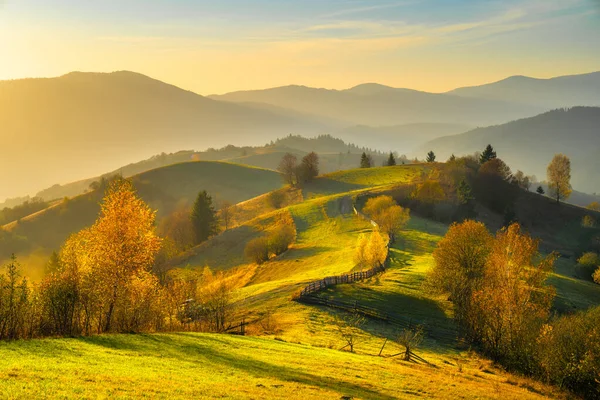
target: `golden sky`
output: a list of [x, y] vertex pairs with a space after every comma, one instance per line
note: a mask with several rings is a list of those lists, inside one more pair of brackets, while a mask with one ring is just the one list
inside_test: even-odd
[[460, 86], [481, 84], [518, 74], [542, 78], [600, 70], [600, 15], [597, 0], [523, 0], [489, 1], [459, 0], [389, 1], [323, 0], [190, 1], [142, 0], [92, 2], [71, 0], [0, 0], [0, 79], [58, 76], [75, 70], [104, 72], [133, 70], [202, 94], [209, 94], [294, 84], [341, 89], [369, 82], [436, 92], [446, 91]]

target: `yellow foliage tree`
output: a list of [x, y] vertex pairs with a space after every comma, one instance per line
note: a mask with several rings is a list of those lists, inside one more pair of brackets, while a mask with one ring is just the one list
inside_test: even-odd
[[410, 219], [410, 210], [397, 205], [391, 196], [382, 195], [368, 200], [363, 210], [371, 219], [377, 223], [380, 230], [388, 236], [391, 243], [395, 241], [396, 236], [407, 223]]
[[386, 242], [383, 237], [378, 230], [374, 230], [371, 234], [369, 242], [366, 249], [368, 264], [373, 267], [378, 266], [382, 266], [386, 260], [388, 251]]
[[562, 200], [568, 198], [572, 192], [572, 188], [570, 183], [571, 177], [571, 163], [569, 158], [563, 154], [556, 154], [548, 166], [547, 171], [548, 186], [551, 197], [555, 198], [558, 204]]
[[473, 300], [476, 310], [471, 316], [471, 323], [477, 333], [479, 338], [494, 358], [507, 358], [524, 366], [535, 356], [529, 352], [528, 344], [534, 343], [542, 325], [547, 321], [554, 296], [554, 289], [546, 284], [546, 280], [553, 267], [555, 259], [554, 255], [541, 258], [538, 250], [539, 242], [521, 231], [520, 225], [515, 223], [497, 233], [485, 266], [482, 285], [473, 295]]
[[445, 193], [439, 181], [428, 180], [418, 185], [413, 194], [413, 198], [422, 202], [426, 204], [436, 204], [444, 200], [446, 197]]
[[491, 251], [492, 237], [483, 223], [468, 220], [462, 223], [452, 225], [445, 236], [439, 243], [433, 254], [435, 264], [429, 275], [429, 280], [434, 289], [444, 293], [448, 293], [454, 305], [455, 317], [459, 323], [465, 325], [469, 315], [472, 311], [471, 295], [481, 286], [488, 255]]
[[364, 234], [360, 234], [357, 244], [355, 255], [355, 261], [358, 265], [369, 268], [383, 265], [387, 257], [388, 250], [386, 241], [378, 230], [374, 230], [368, 238]]

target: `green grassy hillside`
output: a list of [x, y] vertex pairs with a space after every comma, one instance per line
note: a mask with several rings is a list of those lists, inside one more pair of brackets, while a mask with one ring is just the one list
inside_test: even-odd
[[[319, 297], [368, 306], [406, 322], [425, 326], [425, 339], [416, 352], [431, 365], [407, 363], [395, 358], [377, 357], [386, 339], [383, 357], [400, 353], [403, 348], [395, 343], [399, 327], [374, 319], [368, 319], [358, 332], [354, 355], [340, 350], [345, 343], [338, 329], [338, 319], [346, 313], [329, 307], [305, 304], [293, 300], [295, 294], [311, 281], [356, 270], [354, 259], [355, 248], [359, 235], [372, 231], [370, 223], [354, 215], [351, 205], [356, 197], [373, 196], [419, 180], [432, 166], [408, 165], [347, 171], [321, 176], [302, 189], [279, 189], [287, 195], [282, 208], [274, 209], [267, 200], [268, 193], [238, 204], [242, 211], [236, 226], [193, 249], [176, 260], [178, 274], [198, 271], [208, 266], [216, 270], [226, 270], [238, 277], [233, 294], [237, 320], [243, 318], [250, 323], [248, 332], [257, 338], [185, 333], [126, 336], [122, 335], [75, 339], [45, 340], [0, 344], [0, 352], [8, 355], [0, 361], [0, 376], [6, 378], [0, 389], [5, 398], [41, 393], [47, 397], [89, 397], [98, 396], [184, 398], [203, 396], [245, 398], [357, 398], [374, 399], [424, 397], [447, 398], [567, 398], [566, 394], [533, 381], [504, 372], [457, 342], [452, 307], [446, 298], [432, 295], [424, 284], [426, 276], [433, 264], [432, 252], [449, 227], [414, 214], [392, 248], [389, 268], [383, 273], [360, 283], [336, 286], [320, 293]], [[557, 287], [556, 311], [560, 313], [600, 304], [600, 287], [577, 277], [573, 259], [562, 258], [559, 262], [550, 282]], [[243, 255], [245, 243], [272, 228], [278, 219], [291, 217], [297, 232], [297, 240], [288, 251], [261, 265], [250, 263]], [[170, 191], [169, 177], [161, 172], [147, 178]], [[230, 168], [227, 164], [197, 163], [195, 168]], [[272, 327], [267, 331], [262, 324], [265, 313], [272, 315]], [[537, 226], [550, 231], [556, 224], [552, 222]], [[565, 218], [579, 210], [568, 208]]]
[[[225, 200], [235, 203], [246, 200], [280, 187], [282, 183], [279, 174], [273, 171], [221, 162], [187, 162], [151, 170], [131, 178], [140, 196], [154, 209], [158, 210], [158, 218], [167, 214], [177, 207], [191, 205], [199, 191], [206, 190], [213, 196], [213, 201]], [[8, 224], [4, 229], [27, 240], [27, 246], [17, 254], [27, 268], [34, 268], [45, 261], [43, 256], [54, 250], [58, 249], [69, 235], [93, 223], [99, 213], [99, 203], [103, 195], [97, 191], [75, 197], [59, 203], [49, 208], [24, 218], [17, 223]], [[34, 253], [36, 258], [27, 258]]]
[[265, 399], [321, 399], [325, 398], [386, 399], [425, 397], [448, 399], [464, 397], [487, 399], [507, 398], [522, 399], [538, 399], [563, 396], [555, 390], [527, 380], [516, 378], [477, 360], [468, 361], [460, 372], [454, 362], [442, 363], [435, 367], [419, 366], [394, 359], [347, 353], [329, 349], [265, 339], [211, 334], [180, 333], [174, 334], [97, 336], [88, 338], [35, 340], [0, 344], [0, 398], [148, 398], [171, 399], [206, 398]]

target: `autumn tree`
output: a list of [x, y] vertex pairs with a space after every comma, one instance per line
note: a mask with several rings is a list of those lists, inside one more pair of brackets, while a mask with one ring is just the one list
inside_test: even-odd
[[431, 151], [427, 154], [426, 160], [428, 163], [432, 163], [435, 162], [436, 158], [435, 152]]
[[202, 282], [198, 290], [198, 297], [202, 306], [203, 313], [205, 318], [209, 324], [209, 330], [216, 332], [224, 332], [231, 321], [233, 309], [232, 284], [221, 271], [214, 275], [209, 269], [205, 269], [203, 275]]
[[526, 175], [520, 170], [518, 170], [514, 175], [513, 179], [514, 179], [515, 183], [521, 188], [527, 191], [529, 191], [534, 180], [534, 177]]
[[475, 309], [469, 317], [470, 323], [478, 338], [493, 358], [497, 360], [504, 359], [506, 362], [525, 369], [533, 365], [535, 356], [532, 348], [543, 324], [547, 321], [554, 296], [554, 289], [545, 282], [552, 269], [555, 259], [554, 255], [542, 257], [538, 250], [539, 242], [521, 231], [519, 224], [513, 224], [498, 232], [494, 240], [485, 265], [482, 284], [473, 294], [472, 300]]
[[370, 268], [380, 266], [382, 266], [387, 258], [388, 251], [386, 242], [378, 230], [374, 230], [369, 237], [362, 235], [359, 237], [355, 253], [355, 262], [362, 267]]
[[296, 174], [298, 183], [305, 183], [311, 181], [319, 175], [319, 159], [318, 155], [314, 152], [310, 152], [302, 158], [300, 165], [297, 168], [297, 172]]
[[410, 219], [410, 210], [400, 206], [389, 196], [382, 195], [375, 198], [372, 198], [367, 201], [363, 210], [371, 219], [377, 223], [380, 230], [389, 237], [390, 243], [394, 243], [396, 236], [407, 223]]
[[90, 267], [90, 278], [95, 280], [95, 292], [97, 299], [102, 305], [102, 330], [106, 332], [111, 330], [115, 311], [124, 300], [132, 286], [145, 280], [156, 279], [147, 274], [153, 263], [156, 255], [160, 248], [161, 241], [155, 233], [155, 214], [136, 194], [131, 183], [125, 179], [114, 182], [109, 188], [101, 208], [100, 217], [87, 233], [85, 246], [82, 250], [86, 253], [87, 262]]
[[236, 207], [230, 202], [226, 200], [222, 200], [219, 204], [219, 219], [224, 226], [224, 230], [228, 230], [231, 226], [232, 222], [235, 217], [236, 211]]
[[189, 209], [184, 207], [180, 207], [167, 216], [162, 219], [158, 225], [157, 231], [160, 237], [172, 240], [175, 253], [180, 253], [188, 249], [194, 245], [195, 237]]
[[596, 201], [591, 203], [586, 207], [586, 208], [593, 211], [600, 212], [600, 203]]
[[460, 324], [472, 335], [467, 324], [468, 318], [473, 311], [471, 299], [474, 292], [481, 287], [488, 255], [490, 254], [492, 243], [492, 237], [483, 223], [468, 220], [462, 223], [451, 225], [447, 233], [439, 243], [433, 254], [435, 264], [429, 276], [429, 281], [435, 290], [448, 294], [454, 305], [455, 317]]
[[297, 182], [297, 168], [298, 170], [297, 160], [296, 156], [290, 153], [286, 153], [281, 160], [278, 167], [278, 170], [281, 174], [285, 183], [294, 186]]
[[195, 238], [195, 244], [201, 243], [207, 240], [218, 232], [218, 218], [212, 202], [212, 197], [204, 190], [199, 193], [193, 206], [191, 214], [191, 220]]
[[419, 184], [418, 184], [415, 190], [412, 194], [413, 198], [425, 204], [434, 205], [444, 200], [446, 196], [443, 189], [441, 185], [438, 181], [434, 180], [428, 180]]
[[393, 153], [391, 152], [390, 152], [386, 165], [389, 166], [395, 166], [397, 163]]
[[489, 161], [494, 159], [498, 157], [496, 153], [491, 145], [492, 144], [488, 144], [481, 155], [479, 160], [482, 165]]
[[548, 189], [551, 197], [556, 199], [556, 203], [560, 203], [560, 201], [568, 198], [572, 192], [572, 188], [570, 183], [571, 177], [571, 163], [569, 158], [563, 154], [556, 154], [547, 168]]

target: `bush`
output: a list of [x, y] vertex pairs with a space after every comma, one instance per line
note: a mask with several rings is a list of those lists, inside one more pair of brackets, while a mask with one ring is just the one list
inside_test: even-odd
[[551, 324], [543, 327], [538, 342], [538, 355], [542, 376], [551, 382], [561, 386], [581, 395], [585, 398], [600, 398], [600, 387], [597, 380], [600, 375], [600, 331], [598, 327], [600, 323], [600, 307], [596, 307], [587, 311], [570, 316], [566, 316], [558, 319]]
[[582, 226], [586, 228], [593, 228], [595, 227], [597, 222], [596, 222], [595, 218], [590, 215], [585, 215], [582, 219]]
[[257, 264], [261, 264], [269, 260], [269, 243], [267, 237], [260, 237], [252, 240], [248, 242], [245, 248], [244, 252], [246, 257]]
[[282, 207], [284, 203], [285, 199], [285, 193], [279, 190], [270, 193], [266, 196], [265, 201], [267, 205], [273, 208], [278, 209]]
[[290, 225], [285, 224], [281, 224], [269, 235], [268, 240], [268, 247], [269, 251], [277, 255], [284, 253], [294, 241], [296, 233], [294, 227]]

